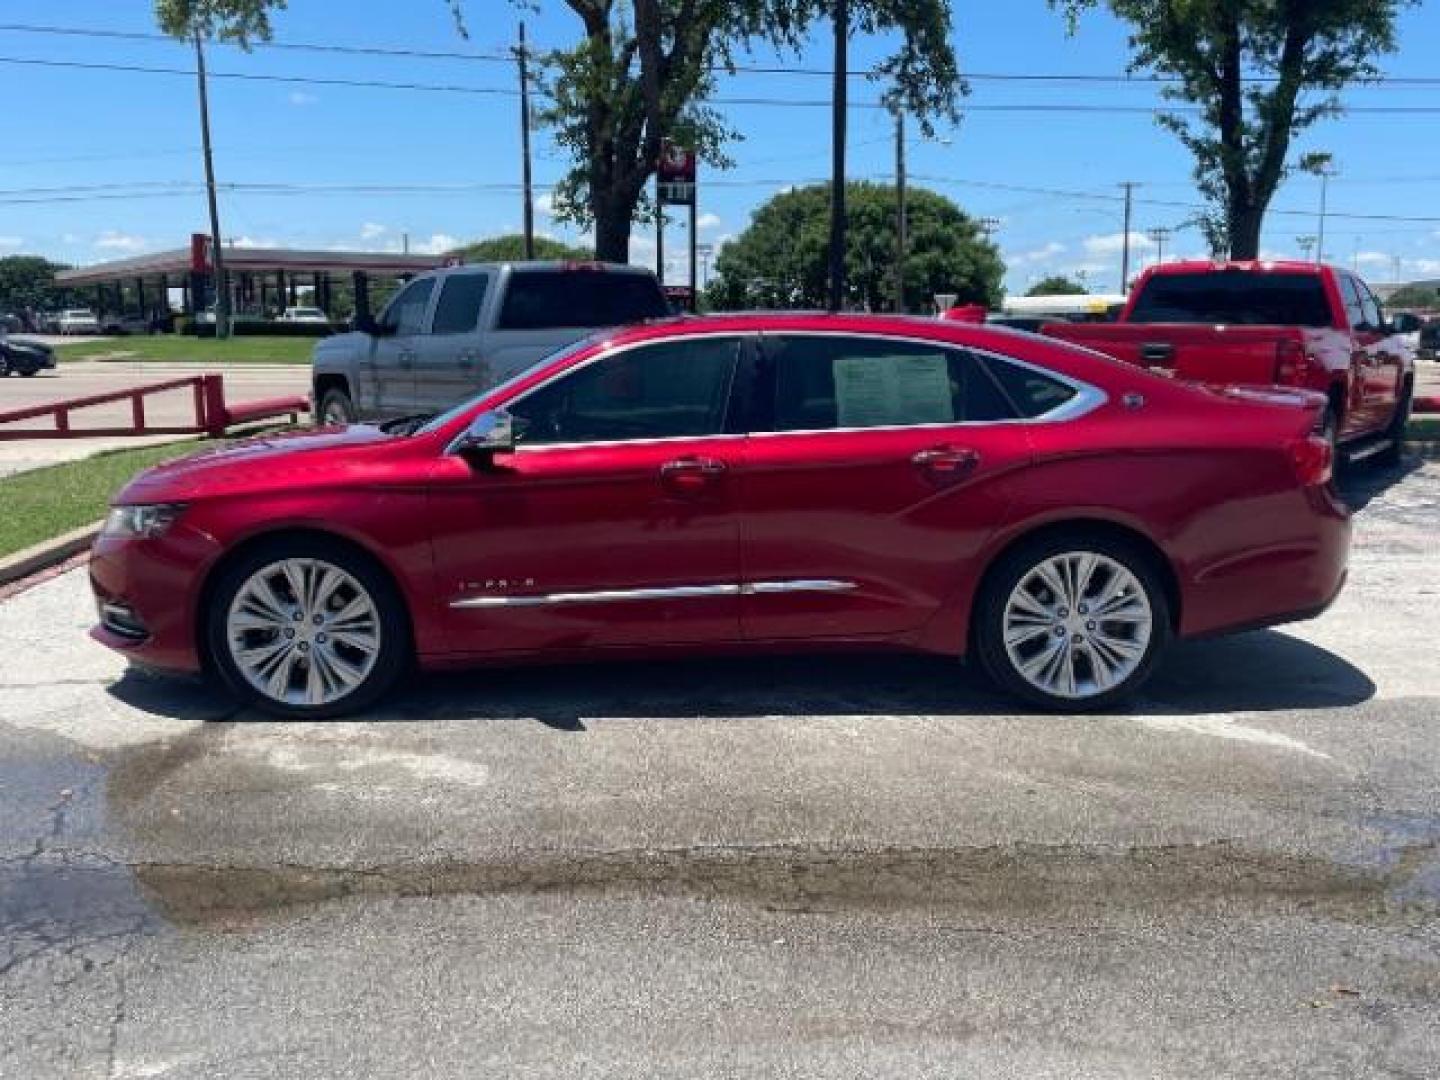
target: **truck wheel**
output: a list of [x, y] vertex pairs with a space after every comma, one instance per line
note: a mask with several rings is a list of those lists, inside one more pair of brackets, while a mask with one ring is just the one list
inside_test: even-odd
[[320, 400], [318, 420], [322, 426], [341, 426], [356, 423], [357, 413], [353, 401], [345, 390], [332, 387], [324, 392]]
[[1388, 446], [1376, 456], [1376, 461], [1383, 466], [1396, 466], [1402, 461], [1404, 444], [1413, 406], [1413, 382], [1407, 382], [1390, 423], [1387, 428], [1384, 436], [1388, 441]]

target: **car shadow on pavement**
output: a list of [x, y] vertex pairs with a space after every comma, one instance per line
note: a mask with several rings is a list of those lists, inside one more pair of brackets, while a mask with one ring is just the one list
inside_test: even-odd
[[1336, 487], [1343, 502], [1354, 512], [1362, 511], [1372, 500], [1388, 491], [1422, 468], [1425, 463], [1422, 458], [1406, 454], [1399, 463], [1389, 466], [1380, 466], [1365, 462], [1343, 468], [1336, 476]]
[[[991, 689], [976, 672], [943, 657], [877, 653], [778, 656], [489, 669], [459, 674], [419, 675], [353, 722], [420, 723], [465, 720], [525, 720], [568, 731], [583, 731], [585, 718], [730, 718], [803, 716], [955, 716], [1027, 714], [1033, 710]], [[1263, 631], [1233, 637], [1178, 645], [1138, 700], [1120, 713], [1164, 716], [1349, 707], [1371, 699], [1377, 688], [1364, 673], [1333, 653], [1281, 632]], [[109, 692], [133, 708], [171, 718], [198, 721], [264, 721], [262, 713], [239, 709], [216, 687], [135, 673], [120, 679]]]

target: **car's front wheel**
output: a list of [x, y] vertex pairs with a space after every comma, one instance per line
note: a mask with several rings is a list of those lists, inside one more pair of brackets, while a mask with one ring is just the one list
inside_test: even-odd
[[1171, 636], [1170, 608], [1164, 586], [1149, 554], [1138, 546], [1112, 537], [1077, 534], [1028, 543], [1005, 555], [989, 576], [976, 608], [975, 647], [984, 669], [1006, 691], [1049, 710], [1092, 711], [1109, 707], [1134, 694], [1147, 680]]
[[386, 573], [367, 558], [345, 546], [318, 539], [299, 538], [266, 544], [223, 568], [214, 588], [206, 617], [209, 654], [221, 677], [242, 700], [274, 714], [297, 719], [322, 719], [360, 710], [387, 692], [403, 672], [410, 653], [410, 633], [401, 597]]

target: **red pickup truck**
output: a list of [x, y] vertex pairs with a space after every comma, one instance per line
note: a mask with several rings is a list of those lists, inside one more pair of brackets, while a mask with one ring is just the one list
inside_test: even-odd
[[1103, 324], [1047, 324], [1041, 333], [1183, 379], [1210, 384], [1299, 387], [1324, 393], [1331, 401], [1324, 418], [1329, 435], [1351, 460], [1373, 456], [1399, 457], [1415, 386], [1415, 352], [1387, 321], [1379, 301], [1359, 277], [1342, 268], [1295, 262], [1180, 262], [1150, 268], [1140, 277], [1118, 322]]

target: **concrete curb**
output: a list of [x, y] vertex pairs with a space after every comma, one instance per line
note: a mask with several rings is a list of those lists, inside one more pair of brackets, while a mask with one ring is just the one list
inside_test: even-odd
[[6, 586], [52, 567], [88, 550], [100, 530], [102, 522], [96, 522], [0, 559], [0, 587]]

